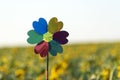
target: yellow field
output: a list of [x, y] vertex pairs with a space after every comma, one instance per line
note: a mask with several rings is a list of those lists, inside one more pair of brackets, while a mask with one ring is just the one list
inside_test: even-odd
[[[63, 54], [58, 54], [56, 57], [50, 56], [50, 60], [49, 65], [50, 63], [49, 70], [49, 79], [52, 80], [120, 80], [120, 43], [104, 43], [102, 44], [75, 44], [64, 46], [63, 45], [64, 50]], [[14, 47], [10, 48], [1, 48], [0, 51], [0, 80], [45, 80], [46, 78], [46, 58], [42, 58], [38, 55], [36, 55], [33, 51], [33, 47]]]

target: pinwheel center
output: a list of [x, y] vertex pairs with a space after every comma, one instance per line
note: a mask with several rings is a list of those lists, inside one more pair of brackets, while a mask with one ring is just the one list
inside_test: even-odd
[[53, 38], [51, 33], [49, 32], [45, 33], [43, 36], [43, 40], [47, 42], [50, 42], [52, 39]]

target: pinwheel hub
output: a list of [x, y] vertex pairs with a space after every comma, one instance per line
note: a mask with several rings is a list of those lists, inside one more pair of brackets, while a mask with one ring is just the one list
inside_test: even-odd
[[43, 36], [43, 40], [47, 42], [50, 42], [52, 39], [53, 38], [51, 33], [49, 32], [45, 33]]

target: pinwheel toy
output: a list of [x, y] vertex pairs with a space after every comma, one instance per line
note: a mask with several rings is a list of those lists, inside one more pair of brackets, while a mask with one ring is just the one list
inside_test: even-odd
[[58, 20], [56, 17], [53, 17], [53, 19], [52, 17], [47, 25], [47, 21], [43, 18], [39, 18], [39, 20], [38, 21], [34, 21], [32, 25], [33, 25], [33, 30], [28, 31], [28, 34], [29, 38], [27, 40], [28, 43], [32, 44], [36, 44], [35, 48], [34, 46], [34, 51], [35, 53], [40, 55], [42, 57], [47, 57], [47, 75], [46, 79], [48, 80], [48, 72], [49, 60], [49, 56], [48, 52], [49, 53], [54, 56], [58, 55], [56, 54], [58, 53], [62, 53], [63, 51], [63, 49], [61, 45], [66, 44], [68, 41], [67, 36], [68, 38], [69, 33], [66, 31], [61, 31], [61, 30], [63, 27], [63, 22], [59, 21]]

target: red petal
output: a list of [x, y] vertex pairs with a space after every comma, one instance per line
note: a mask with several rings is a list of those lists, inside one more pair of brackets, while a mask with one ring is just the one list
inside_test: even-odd
[[43, 41], [39, 43], [34, 47], [34, 51], [36, 54], [40, 54], [41, 57], [45, 57], [48, 53], [49, 47], [48, 42]]

